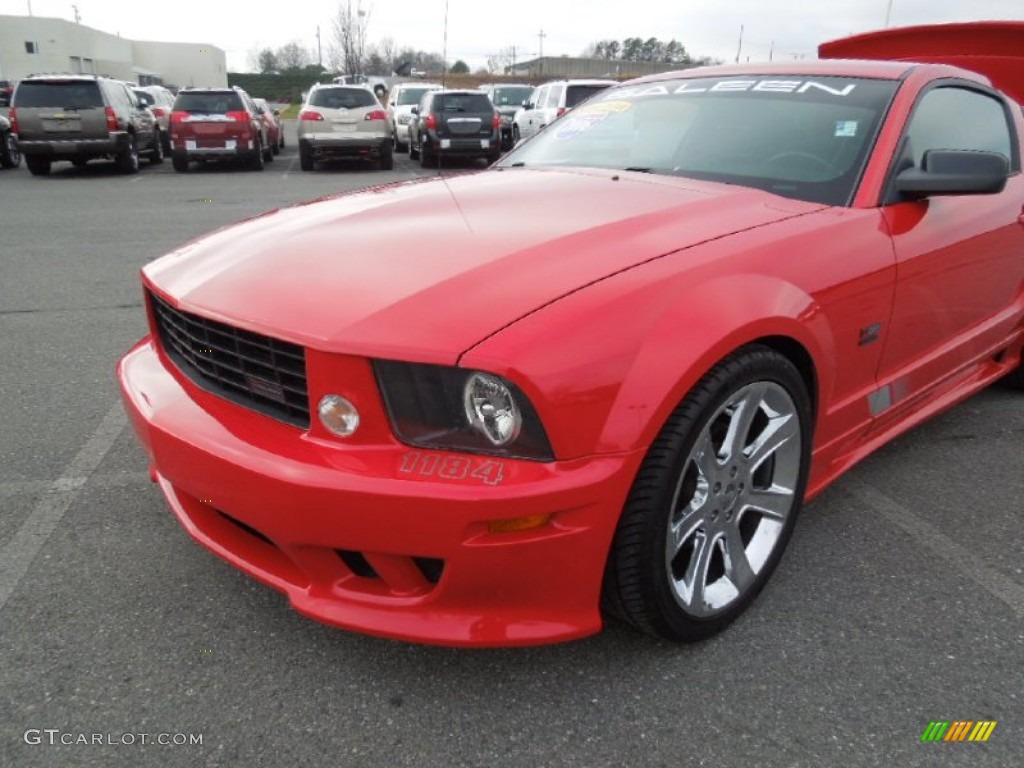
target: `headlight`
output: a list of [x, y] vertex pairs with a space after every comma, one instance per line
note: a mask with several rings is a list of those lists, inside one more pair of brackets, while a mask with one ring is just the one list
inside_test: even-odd
[[518, 437], [522, 426], [522, 416], [516, 401], [509, 388], [503, 380], [496, 376], [484, 373], [475, 373], [467, 380], [464, 390], [464, 401], [465, 413], [469, 424], [486, 437], [493, 444], [498, 447], [507, 445]]
[[403, 442], [416, 446], [547, 461], [554, 459], [546, 434], [535, 411], [527, 398], [513, 383], [493, 374], [451, 367], [378, 360], [374, 362], [375, 372], [394, 433]]
[[412, 119], [412, 114], [400, 114], [397, 120], [398, 124], [402, 125], [406, 125], [410, 123]]

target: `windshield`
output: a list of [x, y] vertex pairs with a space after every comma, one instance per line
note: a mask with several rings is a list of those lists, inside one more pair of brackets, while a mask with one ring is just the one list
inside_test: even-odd
[[555, 122], [500, 161], [499, 167], [536, 166], [577, 166], [619, 169], [688, 177], [756, 187], [785, 197], [842, 206], [850, 201], [878, 127], [898, 83], [891, 81], [829, 77], [774, 76], [770, 79], [748, 76], [672, 80], [610, 89]]
[[513, 87], [508, 87], [494, 88], [491, 97], [494, 106], [520, 106], [524, 102], [528, 100], [533, 90], [533, 87]]
[[433, 89], [425, 88], [402, 88], [399, 92], [396, 104], [398, 106], [418, 105], [425, 93]]

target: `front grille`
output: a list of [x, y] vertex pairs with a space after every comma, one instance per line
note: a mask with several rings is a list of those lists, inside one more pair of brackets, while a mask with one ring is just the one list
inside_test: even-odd
[[309, 428], [310, 422], [304, 351], [302, 347], [191, 314], [174, 308], [151, 292], [150, 299], [161, 343], [166, 353], [182, 372], [197, 385], [209, 392], [297, 427]]

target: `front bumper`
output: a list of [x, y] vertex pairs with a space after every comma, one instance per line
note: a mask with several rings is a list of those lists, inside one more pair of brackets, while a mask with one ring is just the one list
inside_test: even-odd
[[[196, 540], [235, 566], [285, 594], [298, 612], [339, 627], [404, 640], [458, 646], [511, 646], [563, 641], [590, 635], [600, 630], [599, 595], [607, 551], [642, 452], [547, 463], [503, 459], [498, 483], [477, 482], [456, 471], [449, 480], [435, 467], [484, 460], [440, 451], [414, 451], [398, 443], [357, 447], [321, 439], [203, 392], [175, 371], [146, 337], [119, 363], [118, 372], [126, 410], [150, 458], [153, 474], [177, 517]], [[535, 515], [551, 515], [547, 525], [519, 532], [495, 533], [488, 524]]]

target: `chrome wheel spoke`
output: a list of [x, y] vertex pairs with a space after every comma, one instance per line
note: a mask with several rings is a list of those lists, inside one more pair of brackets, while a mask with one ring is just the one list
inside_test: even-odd
[[707, 584], [707, 575], [713, 549], [715, 545], [714, 542], [709, 541], [706, 535], [698, 534], [695, 541], [695, 550], [691, 558], [686, 574], [680, 587], [681, 596], [691, 609], [699, 613], [703, 613], [705, 609], [705, 591]]
[[704, 428], [691, 453], [691, 459], [699, 472], [706, 482], [710, 484], [719, 471], [719, 467], [715, 448], [708, 428]]
[[763, 401], [766, 385], [762, 383], [757, 383], [745, 389], [743, 397], [734, 403], [729, 418], [728, 430], [724, 438], [721, 450], [721, 456], [726, 462], [735, 460], [742, 456], [750, 429]]
[[792, 508], [794, 494], [792, 490], [777, 485], [766, 489], [752, 489], [745, 494], [744, 501], [744, 508], [754, 510], [767, 517], [780, 521], [784, 521]]
[[751, 471], [755, 471], [767, 459], [791, 442], [799, 440], [799, 424], [793, 413], [773, 415], [766, 426], [753, 442], [746, 458]]
[[750, 563], [738, 529], [734, 527], [721, 539], [722, 543], [726, 576], [733, 585], [738, 593], [743, 593], [753, 582], [756, 575], [753, 570]]
[[703, 509], [703, 504], [700, 508], [691, 510], [683, 514], [680, 520], [671, 524], [668, 557], [670, 562], [704, 524]]

